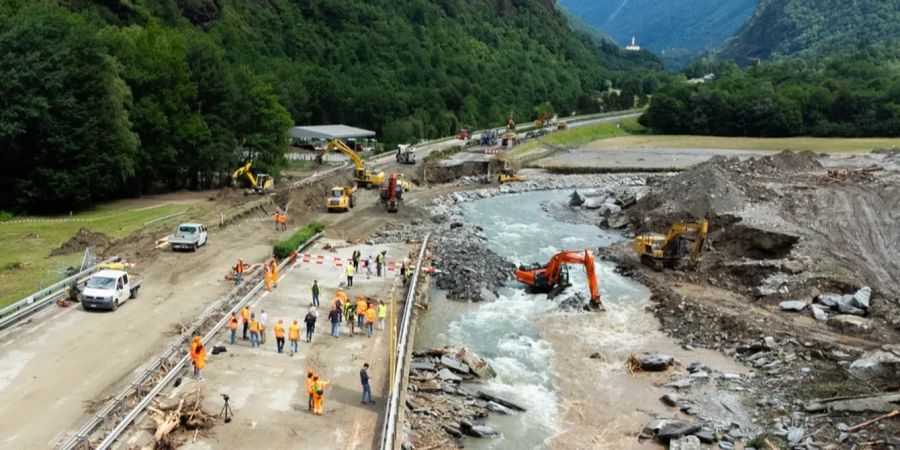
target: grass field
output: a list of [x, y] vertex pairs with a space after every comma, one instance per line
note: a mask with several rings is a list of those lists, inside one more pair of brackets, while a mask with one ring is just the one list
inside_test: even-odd
[[834, 153], [853, 152], [866, 152], [876, 148], [900, 147], [900, 138], [823, 138], [805, 137], [783, 138], [714, 137], [709, 136], [661, 135], [639, 135], [625, 136], [619, 135], [600, 140], [595, 140], [585, 147], [592, 149], [670, 148], [736, 149], [749, 150], [794, 150], [798, 151], [807, 150], [818, 152]]
[[147, 225], [148, 229], [158, 229], [161, 233], [178, 222], [201, 215], [210, 208], [205, 204], [161, 204], [153, 206], [137, 207], [125, 200], [100, 206], [92, 210], [71, 216], [49, 217], [15, 217], [12, 221], [0, 222], [0, 248], [4, 249], [0, 257], [0, 307], [10, 304], [45, 286], [53, 283], [64, 277], [64, 269], [70, 266], [79, 267], [83, 256], [83, 250], [76, 253], [51, 257], [50, 252], [75, 235], [81, 227], [102, 233], [113, 239], [120, 239], [146, 227], [144, 223], [186, 210], [184, 214]]
[[553, 132], [538, 140], [532, 140], [516, 147], [510, 152], [514, 156], [520, 155], [542, 148], [542, 142], [552, 145], [573, 147], [587, 144], [597, 140], [642, 133], [645, 129], [638, 123], [636, 117], [619, 122], [604, 122], [572, 128], [566, 130]]

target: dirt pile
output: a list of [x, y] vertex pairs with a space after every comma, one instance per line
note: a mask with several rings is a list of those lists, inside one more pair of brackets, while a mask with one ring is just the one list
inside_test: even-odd
[[786, 151], [779, 154], [744, 160], [734, 157], [717, 156], [673, 177], [654, 177], [647, 181], [653, 189], [653, 193], [641, 199], [635, 207], [629, 209], [628, 216], [635, 229], [640, 232], [664, 229], [673, 221], [685, 220], [690, 221], [707, 218], [713, 229], [721, 228], [736, 222], [745, 211], [754, 205], [779, 196], [778, 192], [760, 182], [760, 178], [781, 178], [821, 169], [818, 156], [810, 152], [797, 153]]
[[109, 237], [102, 233], [94, 232], [82, 227], [74, 236], [65, 242], [59, 247], [52, 250], [50, 256], [64, 255], [73, 253], [82, 252], [88, 247], [92, 246], [96, 246], [98, 250], [109, 246], [112, 241]]

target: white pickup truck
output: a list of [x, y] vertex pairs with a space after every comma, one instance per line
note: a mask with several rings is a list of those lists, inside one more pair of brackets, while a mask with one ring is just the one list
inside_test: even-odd
[[143, 277], [120, 270], [102, 270], [89, 277], [81, 294], [82, 307], [86, 310], [93, 309], [106, 309], [115, 311], [120, 304], [137, 297], [138, 291], [143, 281]]
[[177, 226], [174, 234], [169, 237], [168, 241], [173, 251], [178, 250], [190, 250], [195, 251], [201, 246], [207, 244], [208, 232], [204, 225], [197, 223], [184, 223]]

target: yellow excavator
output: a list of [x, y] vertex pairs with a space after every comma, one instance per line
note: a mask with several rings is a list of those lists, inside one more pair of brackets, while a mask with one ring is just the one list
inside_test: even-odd
[[346, 212], [355, 206], [355, 201], [353, 195], [357, 189], [355, 185], [351, 187], [339, 186], [333, 187], [329, 196], [325, 199], [326, 203], [326, 210], [329, 212]]
[[323, 152], [319, 155], [317, 159], [321, 163], [323, 157], [331, 152], [336, 150], [348, 156], [354, 164], [355, 168], [353, 178], [356, 183], [367, 188], [375, 186], [380, 186], [384, 179], [384, 174], [382, 171], [376, 172], [368, 168], [363, 164], [362, 160], [358, 154], [339, 139], [332, 139], [326, 146]]
[[513, 167], [508, 160], [503, 160], [503, 168], [499, 170], [498, 175], [498, 183], [502, 185], [507, 183], [514, 182], [522, 182], [526, 180], [525, 176], [518, 173], [518, 170]]
[[634, 248], [640, 257], [642, 263], [656, 270], [660, 270], [664, 267], [669, 268], [675, 268], [686, 255], [690, 254], [692, 264], [696, 267], [699, 263], [704, 243], [708, 233], [708, 222], [705, 218], [696, 223], [678, 222], [672, 225], [666, 234], [653, 233], [636, 236], [634, 240]]
[[274, 179], [270, 175], [263, 173], [259, 173], [255, 175], [251, 172], [252, 162], [247, 162], [245, 165], [235, 170], [232, 175], [232, 185], [236, 184], [238, 179], [242, 176], [246, 176], [252, 188], [244, 193], [246, 194], [266, 194], [274, 191], [275, 187]]

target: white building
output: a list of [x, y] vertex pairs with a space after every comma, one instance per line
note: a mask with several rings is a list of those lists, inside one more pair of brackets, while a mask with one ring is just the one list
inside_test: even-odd
[[640, 46], [636, 44], [636, 37], [632, 36], [631, 44], [626, 46], [625, 49], [628, 51], [640, 51]]

